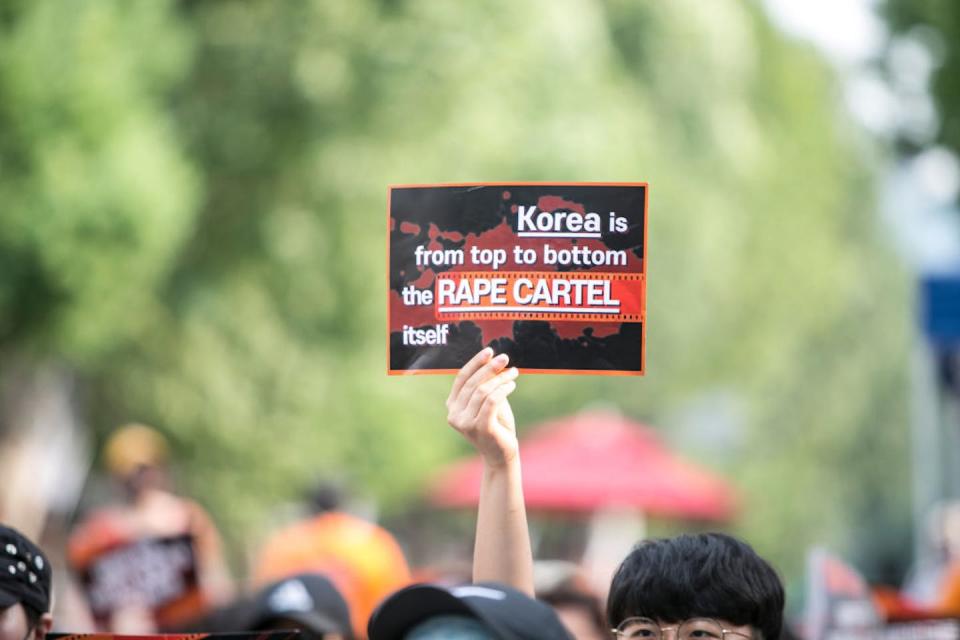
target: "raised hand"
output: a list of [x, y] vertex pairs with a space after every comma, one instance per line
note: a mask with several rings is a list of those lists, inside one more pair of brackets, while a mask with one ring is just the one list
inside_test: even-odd
[[494, 356], [491, 348], [485, 348], [462, 367], [455, 380], [447, 400], [448, 422], [479, 451], [484, 461], [474, 553], [473, 577], [475, 582], [492, 581], [505, 583], [533, 596], [532, 555], [523, 496], [519, 450], [514, 417], [507, 398], [516, 388], [517, 368], [507, 368], [508, 358], [505, 354]]
[[462, 367], [455, 379], [449, 396], [446, 402], [449, 424], [471, 443], [479, 452], [488, 466], [499, 467], [511, 464], [517, 458], [518, 446], [514, 416], [507, 398], [516, 388], [517, 368], [506, 368], [509, 359], [505, 353], [494, 357], [492, 348], [485, 348]]

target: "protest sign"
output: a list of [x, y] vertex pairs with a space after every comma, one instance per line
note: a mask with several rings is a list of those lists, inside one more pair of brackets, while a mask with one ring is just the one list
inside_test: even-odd
[[872, 640], [880, 637], [883, 621], [873, 601], [869, 587], [859, 572], [838, 557], [821, 548], [815, 548], [809, 552], [807, 560], [807, 600], [804, 624], [805, 636], [811, 640]]
[[139, 635], [104, 633], [50, 633], [45, 637], [49, 640], [296, 640], [302, 636], [299, 630], [274, 630], [268, 631], [213, 633], [188, 633]]
[[933, 619], [931, 620], [921, 620], [891, 624], [885, 627], [876, 637], [880, 640], [960, 640], [960, 621], [953, 619]]
[[646, 230], [648, 187], [645, 183], [475, 183], [451, 185], [397, 185], [389, 189], [388, 220], [388, 374], [453, 373], [486, 345], [510, 356], [511, 363], [526, 372], [643, 375], [644, 369], [646, 274]]
[[195, 599], [198, 593], [198, 581], [195, 550], [192, 536], [186, 534], [175, 536], [144, 539], [112, 547], [90, 560], [81, 570], [81, 579], [93, 616], [99, 620], [108, 620], [114, 612], [130, 607], [152, 610], [162, 619], [163, 608], [188, 599]]

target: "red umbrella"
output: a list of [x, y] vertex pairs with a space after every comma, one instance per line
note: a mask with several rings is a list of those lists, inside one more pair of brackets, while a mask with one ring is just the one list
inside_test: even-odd
[[[652, 515], [683, 519], [720, 521], [729, 519], [736, 510], [735, 490], [724, 479], [675, 455], [666, 448], [652, 429], [614, 413], [589, 412], [548, 422], [537, 428], [521, 442], [524, 494], [530, 509], [569, 512], [592, 512], [605, 507], [631, 507]], [[479, 457], [454, 464], [441, 473], [432, 487], [431, 498], [436, 504], [448, 507], [476, 506], [478, 499], [483, 465]]]

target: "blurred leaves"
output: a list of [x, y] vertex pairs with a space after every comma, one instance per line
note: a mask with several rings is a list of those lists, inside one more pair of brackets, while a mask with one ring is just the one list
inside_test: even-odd
[[[934, 61], [935, 68], [930, 89], [939, 113], [939, 124], [936, 139], [957, 154], [960, 150], [960, 48], [957, 43], [960, 36], [960, 5], [949, 0], [885, 0], [882, 7], [894, 34], [901, 38], [909, 38], [918, 42], [928, 50]], [[906, 141], [908, 147], [913, 146], [909, 137]]]
[[190, 60], [190, 37], [169, 20], [170, 3], [77, 1], [68, 12], [55, 2], [22, 3], [6, 9], [0, 46], [0, 201], [3, 205], [0, 229], [0, 335], [5, 343], [57, 354], [71, 361], [92, 366], [117, 347], [137, 337], [158, 301], [156, 297], [193, 222], [198, 184], [176, 138], [173, 117], [164, 107], [165, 97]]
[[534, 376], [523, 379], [514, 403], [523, 426], [600, 401], [665, 427], [683, 405], [719, 388], [743, 400], [746, 437], [734, 456], [713, 456], [745, 491], [741, 531], [787, 570], [797, 569], [807, 543], [850, 544], [860, 525], [906, 508], [905, 392], [908, 293], [904, 278], [877, 233], [871, 193], [871, 147], [838, 112], [835, 79], [812, 52], [785, 41], [753, 5], [731, 2], [532, 1], [450, 5], [431, 2], [80, 2], [69, 17], [56, 3], [40, 0], [3, 11], [0, 47], [0, 195], [4, 204], [0, 231], [0, 328], [5, 349], [69, 359], [88, 383], [88, 416], [101, 434], [121, 420], [140, 419], [161, 426], [178, 444], [182, 484], [212, 508], [235, 545], [271, 526], [266, 514], [316, 477], [344, 475], [391, 512], [403, 509], [440, 464], [466, 449], [443, 424], [448, 378], [388, 379], [384, 373], [386, 184], [478, 180], [648, 180], [651, 186], [648, 372], [646, 379]]

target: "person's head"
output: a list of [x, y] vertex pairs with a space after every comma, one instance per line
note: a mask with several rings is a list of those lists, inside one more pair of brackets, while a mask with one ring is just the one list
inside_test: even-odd
[[736, 632], [742, 635], [727, 634], [727, 640], [743, 640], [743, 634], [754, 640], [776, 640], [781, 633], [784, 602], [783, 586], [775, 570], [747, 544], [733, 537], [716, 533], [707, 533], [646, 541], [636, 546], [624, 560], [614, 576], [608, 598], [607, 617], [611, 628], [617, 628], [631, 618], [652, 620], [665, 629], [687, 620], [702, 618], [716, 620], [723, 629]]
[[423, 584], [410, 586], [397, 592], [384, 601], [373, 615], [368, 626], [369, 640], [573, 640], [550, 607], [508, 587], [491, 582], [451, 588]]
[[165, 471], [169, 454], [169, 449], [166, 439], [158, 432], [152, 428], [141, 424], [128, 424], [119, 428], [111, 434], [104, 446], [104, 458], [107, 469], [131, 494], [136, 495], [145, 489], [166, 486]]
[[581, 591], [571, 589], [554, 591], [541, 596], [544, 602], [552, 606], [563, 624], [577, 640], [605, 640], [610, 636], [607, 632], [601, 604], [597, 598], [591, 594]]
[[48, 561], [38, 547], [16, 530], [0, 525], [0, 640], [43, 640], [52, 625], [51, 602], [51, 572]]
[[339, 510], [345, 499], [345, 490], [343, 486], [337, 482], [324, 480], [317, 483], [307, 492], [306, 499], [309, 509], [312, 514], [319, 514]]
[[330, 580], [318, 573], [302, 573], [268, 585], [255, 595], [250, 611], [250, 618], [244, 626], [248, 631], [283, 629], [295, 629], [301, 632], [300, 637], [306, 640], [352, 640], [353, 636], [349, 609], [346, 601]]
[[538, 599], [553, 607], [561, 621], [577, 640], [608, 640], [610, 635], [600, 599], [592, 590], [587, 579], [576, 564], [554, 560], [537, 562], [534, 568], [535, 589]]

